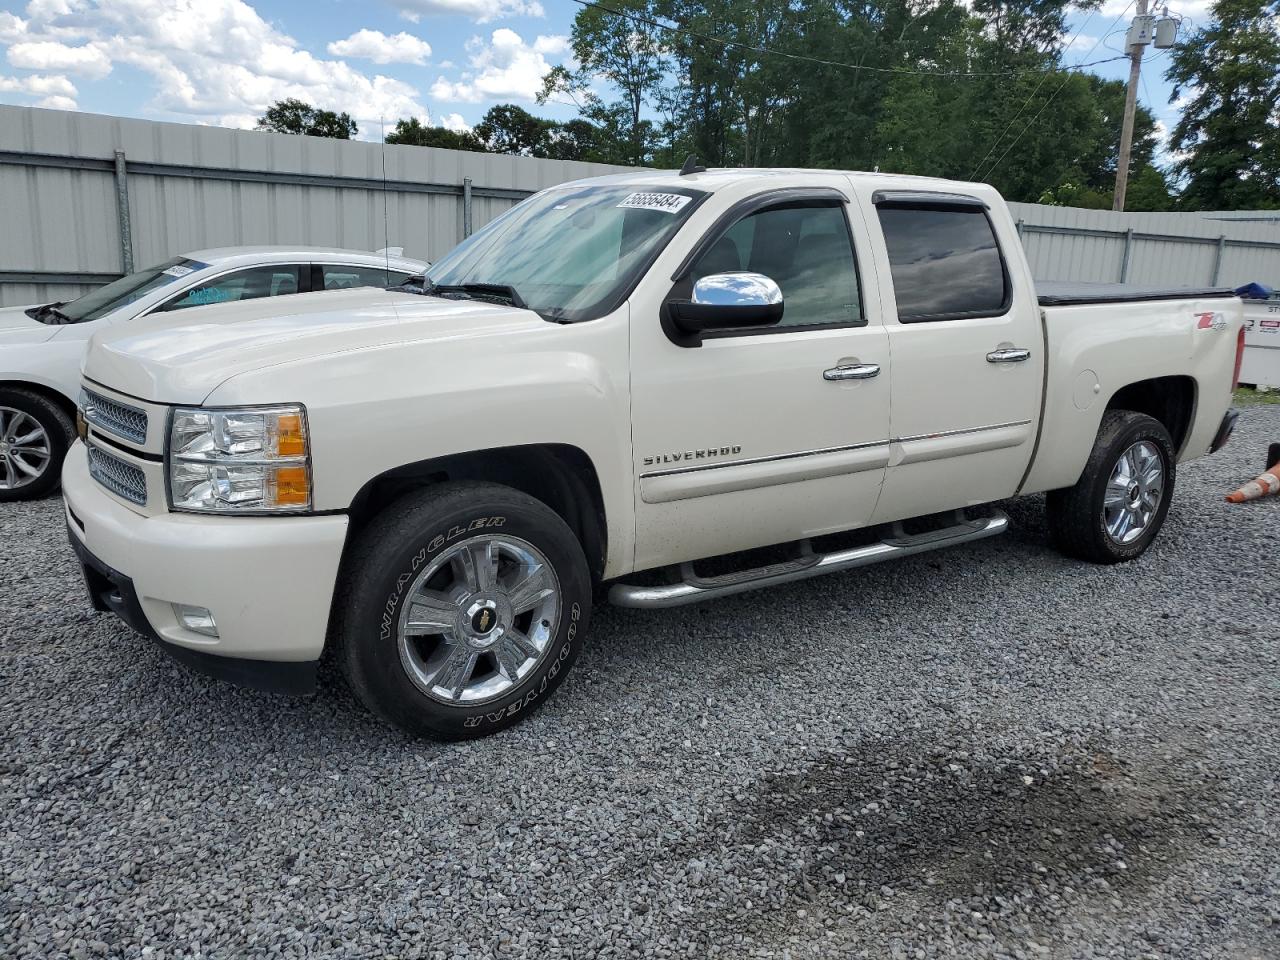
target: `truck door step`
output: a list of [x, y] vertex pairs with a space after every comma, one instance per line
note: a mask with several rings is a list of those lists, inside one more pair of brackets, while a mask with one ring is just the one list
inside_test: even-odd
[[908, 533], [902, 523], [892, 524], [877, 542], [825, 553], [814, 552], [810, 541], [800, 541], [800, 556], [795, 559], [711, 577], [697, 576], [692, 563], [680, 564], [680, 582], [666, 585], [646, 586], [618, 583], [609, 588], [610, 603], [625, 607], [648, 608], [675, 607], [829, 573], [841, 571], [990, 537], [1005, 532], [1009, 522], [1007, 515], [997, 509], [981, 517], [968, 519], [958, 510], [953, 525], [921, 533]]

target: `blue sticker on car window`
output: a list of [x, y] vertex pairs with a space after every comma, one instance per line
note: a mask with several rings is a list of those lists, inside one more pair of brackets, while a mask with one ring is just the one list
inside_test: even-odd
[[183, 301], [187, 305], [206, 305], [231, 301], [235, 299], [230, 290], [216, 287], [210, 287], [191, 291]]

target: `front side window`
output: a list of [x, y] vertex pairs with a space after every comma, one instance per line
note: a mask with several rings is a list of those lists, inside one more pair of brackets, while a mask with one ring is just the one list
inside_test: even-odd
[[685, 187], [641, 187], [585, 184], [549, 190], [521, 202], [433, 264], [426, 274], [429, 284], [452, 296], [492, 296], [493, 287], [510, 288], [526, 306], [550, 320], [573, 322], [601, 317], [620, 305], [642, 273], [675, 234], [705, 194]]
[[70, 322], [75, 323], [96, 320], [115, 310], [132, 303], [159, 289], [176, 283], [196, 271], [208, 269], [208, 264], [181, 257], [177, 257], [152, 267], [134, 273], [106, 285], [60, 307], [58, 312]]
[[163, 312], [199, 306], [299, 293], [299, 265], [281, 265], [255, 267], [234, 272], [193, 288], [160, 308]]
[[864, 323], [851, 238], [842, 207], [833, 203], [818, 205], [802, 201], [770, 207], [748, 215], [728, 229], [699, 259], [691, 271], [693, 281], [712, 274], [744, 271], [762, 274], [777, 282], [783, 296], [783, 316], [778, 327]]
[[1009, 287], [1003, 261], [990, 221], [982, 207], [954, 207], [882, 206], [877, 208], [888, 251], [899, 320], [903, 322], [919, 322], [999, 315], [1008, 309]]

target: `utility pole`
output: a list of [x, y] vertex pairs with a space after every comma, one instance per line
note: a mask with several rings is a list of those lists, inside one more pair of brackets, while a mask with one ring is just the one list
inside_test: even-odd
[[1147, 16], [1147, 0], [1137, 0], [1137, 10], [1134, 22], [1128, 34], [1128, 47], [1131, 63], [1125, 102], [1113, 201], [1113, 211], [1124, 211], [1131, 155], [1134, 120], [1141, 65], [1145, 48], [1151, 37], [1150, 20]]

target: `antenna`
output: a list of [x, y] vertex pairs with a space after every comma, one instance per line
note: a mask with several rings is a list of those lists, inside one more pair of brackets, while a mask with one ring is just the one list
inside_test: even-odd
[[386, 149], [385, 120], [384, 116], [380, 115], [380, 125], [382, 138], [381, 151], [382, 183], [382, 190], [384, 210], [384, 249], [385, 271], [384, 280], [390, 284], [390, 253], [389, 230], [388, 195], [386, 164]]
[[707, 168], [699, 163], [696, 154], [689, 154], [679, 172], [679, 176], [686, 176], [698, 173], [705, 172]]

